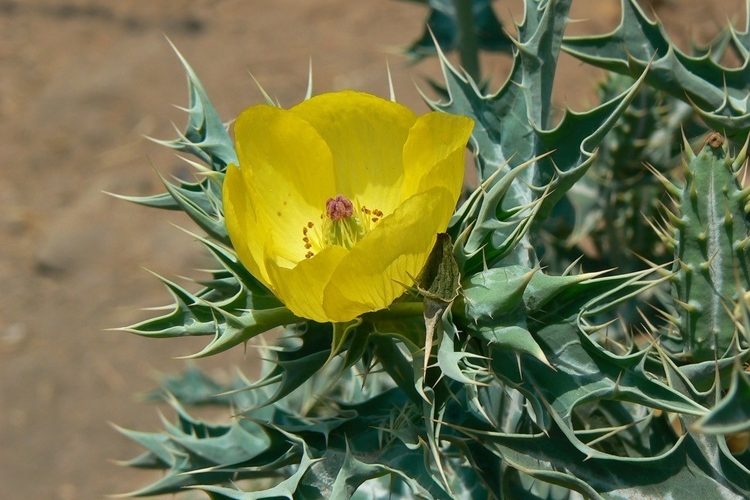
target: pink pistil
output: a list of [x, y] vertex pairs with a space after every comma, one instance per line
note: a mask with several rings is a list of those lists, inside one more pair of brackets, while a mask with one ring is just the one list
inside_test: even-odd
[[326, 203], [326, 215], [333, 221], [338, 221], [343, 218], [350, 218], [354, 212], [354, 208], [352, 202], [344, 196], [339, 194], [336, 198], [329, 198]]

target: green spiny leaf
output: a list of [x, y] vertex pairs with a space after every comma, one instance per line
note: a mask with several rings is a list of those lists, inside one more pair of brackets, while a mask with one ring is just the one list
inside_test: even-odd
[[717, 62], [709, 51], [704, 51], [696, 56], [688, 55], [674, 45], [665, 32], [661, 23], [649, 21], [635, 0], [622, 0], [622, 19], [620, 25], [611, 33], [599, 36], [567, 37], [563, 46], [565, 51], [589, 64], [623, 74], [640, 75], [649, 67], [646, 82], [653, 87], [666, 92], [679, 99], [687, 99], [696, 106], [696, 110], [708, 125], [729, 135], [747, 135], [750, 130], [750, 112], [747, 97], [750, 92], [749, 66], [745, 63], [747, 58], [746, 37], [732, 29], [736, 47], [744, 48], [742, 65], [737, 69], [728, 68]]
[[695, 431], [704, 433], [725, 435], [750, 430], [750, 378], [741, 367], [735, 367], [731, 381], [731, 385], [728, 392], [714, 408], [695, 423]]

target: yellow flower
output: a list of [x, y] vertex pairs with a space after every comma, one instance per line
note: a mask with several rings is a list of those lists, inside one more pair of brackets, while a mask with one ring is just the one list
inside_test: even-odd
[[295, 315], [321, 322], [347, 322], [365, 313], [386, 308], [404, 292], [403, 283], [410, 283], [424, 265], [438, 233], [445, 230], [454, 210], [462, 185], [465, 147], [474, 123], [468, 118], [434, 112], [418, 117], [405, 106], [360, 92], [346, 91], [318, 95], [287, 110], [266, 105], [256, 105], [242, 112], [234, 125], [239, 166], [229, 165], [224, 182], [223, 195], [226, 224], [231, 241], [243, 265], [275, 294]]

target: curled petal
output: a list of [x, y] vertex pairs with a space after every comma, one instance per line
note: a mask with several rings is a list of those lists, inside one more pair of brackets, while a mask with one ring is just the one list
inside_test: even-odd
[[337, 267], [349, 252], [341, 246], [332, 246], [323, 250], [311, 258], [302, 260], [293, 268], [282, 267], [270, 258], [267, 264], [270, 278], [274, 285], [274, 291], [277, 296], [295, 315], [321, 322], [327, 322], [331, 319], [323, 308], [323, 301], [324, 289]]
[[410, 284], [422, 268], [435, 242], [437, 233], [445, 228], [452, 214], [455, 203], [450, 192], [446, 188], [437, 187], [413, 196], [400, 205], [392, 214], [384, 218], [380, 224], [344, 257], [332, 275], [323, 295], [323, 307], [330, 321], [341, 322], [349, 321], [364, 313], [386, 308], [405, 291], [404, 284]]
[[402, 198], [406, 198], [412, 194], [425, 191], [433, 187], [440, 186], [449, 190], [455, 204], [460, 194], [464, 172], [463, 163], [465, 147], [473, 128], [473, 120], [460, 116], [434, 112], [419, 117], [410, 131], [403, 149], [403, 159], [405, 170]]

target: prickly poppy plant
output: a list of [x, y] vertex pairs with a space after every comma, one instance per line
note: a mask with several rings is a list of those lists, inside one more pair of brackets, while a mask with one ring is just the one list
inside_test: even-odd
[[266, 105], [254, 106], [241, 113], [234, 126], [239, 164], [228, 167], [223, 186], [224, 212], [228, 233], [242, 264], [296, 315], [319, 322], [347, 322], [367, 312], [384, 309], [405, 291], [404, 285], [421, 271], [436, 240], [437, 233], [445, 231], [460, 195], [464, 169], [464, 151], [473, 123], [464, 117], [434, 112], [418, 118], [405, 106], [363, 93], [346, 91], [316, 96], [288, 110]]
[[[634, 0], [622, 0], [622, 22], [611, 34], [565, 38], [571, 0], [525, 0], [525, 14], [511, 43], [486, 0], [430, 0], [428, 21], [435, 35], [433, 52], [424, 36], [406, 51], [414, 59], [436, 53], [445, 74], [429, 113], [420, 117], [395, 102], [353, 91], [313, 95], [287, 110], [269, 102], [249, 107], [235, 120], [233, 141], [192, 69], [181, 56], [189, 81], [188, 123], [183, 135], [163, 145], [195, 156], [198, 182], [165, 183], [166, 194], [131, 200], [146, 206], [184, 211], [205, 234], [197, 238], [216, 259], [216, 269], [194, 294], [171, 280], [162, 279], [176, 301], [172, 311], [124, 329], [146, 337], [206, 336], [209, 340], [196, 357], [215, 355], [279, 327], [284, 333], [266, 337], [260, 379], [217, 383], [195, 368], [167, 378], [152, 397], [172, 404], [177, 419], [160, 432], [121, 431], [146, 449], [128, 466], [162, 470], [163, 476], [130, 496], [180, 494], [218, 499], [624, 499], [750, 499], [750, 261], [750, 190], [744, 177], [750, 117], [747, 107], [750, 26], [725, 28], [709, 46], [681, 51]], [[553, 108], [551, 92], [560, 51], [611, 72], [598, 86], [602, 103], [581, 114]], [[480, 84], [479, 49], [507, 50], [512, 46], [513, 67], [507, 80], [490, 93], [491, 82]], [[190, 405], [226, 405], [229, 424], [192, 418]], [[474, 156], [479, 186], [460, 195], [466, 144]], [[442, 50], [458, 50], [463, 69], [450, 64]], [[737, 70], [720, 63], [729, 53], [743, 62]]]

